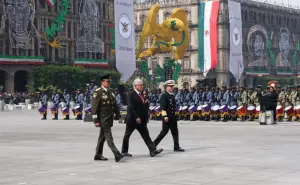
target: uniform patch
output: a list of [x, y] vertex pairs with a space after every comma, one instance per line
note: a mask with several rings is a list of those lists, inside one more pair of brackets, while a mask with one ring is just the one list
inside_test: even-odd
[[93, 93], [93, 98], [96, 98], [97, 97], [97, 93]]
[[109, 97], [107, 95], [103, 95], [102, 97], [103, 99], [107, 99]]

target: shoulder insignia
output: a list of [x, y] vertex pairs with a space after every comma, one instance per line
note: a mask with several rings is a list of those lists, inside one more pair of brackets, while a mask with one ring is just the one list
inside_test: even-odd
[[97, 91], [98, 91], [102, 88], [98, 88], [96, 89], [94, 90]]

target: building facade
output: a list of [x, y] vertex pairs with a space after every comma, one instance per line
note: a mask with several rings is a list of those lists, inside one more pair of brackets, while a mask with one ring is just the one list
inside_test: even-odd
[[113, 11], [113, 1], [107, 0], [73, 0], [67, 1], [61, 0], [52, 7], [46, 5], [44, 0], [24, 0], [20, 1], [12, 0], [4, 0], [0, 2], [0, 16], [1, 20], [0, 37], [0, 85], [4, 87], [6, 91], [26, 91], [26, 85], [30, 83], [32, 70], [38, 65], [53, 64], [63, 64], [106, 69], [113, 58], [111, 55], [111, 40], [109, 36], [109, 24], [112, 24], [114, 20]]
[[[300, 25], [299, 10], [266, 3], [246, 0], [235, 0], [241, 3], [242, 33], [242, 43], [244, 71], [239, 82], [237, 82], [232, 74], [229, 70], [230, 54], [230, 32], [229, 13], [228, 0], [220, 0], [217, 25], [218, 31], [218, 47], [217, 51], [218, 59], [217, 66], [208, 73], [206, 77], [209, 81], [210, 85], [222, 86], [243, 85], [253, 86], [258, 83], [258, 79], [262, 76], [266, 75], [279, 76], [288, 76], [295, 78], [300, 75], [299, 47]], [[179, 88], [188, 88], [196, 85], [197, 80], [205, 78], [198, 66], [198, 35], [199, 8], [200, 0], [175, 0], [163, 1], [165, 0], [151, 1], [141, 0], [136, 3], [135, 8], [136, 29], [137, 39], [142, 29], [143, 23], [151, 6], [155, 3], [160, 3], [161, 7], [159, 14], [159, 23], [168, 17], [174, 8], [184, 8], [189, 17], [190, 27], [190, 46], [182, 63], [182, 69], [178, 83]], [[152, 66], [158, 63], [162, 65], [166, 58], [171, 57], [166, 54], [159, 54], [152, 58]], [[145, 47], [149, 47], [150, 39], [149, 41]]]

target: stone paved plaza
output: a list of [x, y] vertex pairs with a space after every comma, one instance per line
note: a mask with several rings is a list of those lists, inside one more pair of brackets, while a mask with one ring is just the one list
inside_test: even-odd
[[[106, 162], [92, 161], [98, 135], [98, 129], [91, 124], [73, 120], [69, 121], [60, 120], [56, 121], [49, 120], [41, 121], [37, 111], [14, 111], [12, 112], [0, 112], [0, 185], [112, 185], [116, 184], [137, 185], [250, 185], [300, 185], [300, 123], [284, 123], [273, 126], [262, 126], [252, 123], [231, 122], [226, 124], [211, 122], [210, 124], [201, 122], [184, 122], [179, 125], [181, 146], [186, 149], [185, 153], [173, 153], [172, 138], [170, 134], [162, 142], [160, 146], [165, 150], [161, 155], [151, 158], [144, 143], [136, 130], [130, 140], [130, 152], [134, 155], [116, 164], [111, 153], [106, 144], [104, 155], [110, 159]], [[120, 149], [124, 132], [125, 125], [116, 123], [113, 132], [116, 145]], [[155, 138], [159, 132], [161, 126], [159, 122], [150, 122], [149, 127], [151, 138]]]

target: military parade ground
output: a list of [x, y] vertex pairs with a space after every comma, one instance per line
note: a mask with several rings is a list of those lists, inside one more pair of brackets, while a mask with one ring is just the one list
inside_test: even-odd
[[[0, 112], [1, 121], [0, 126], [0, 185], [63, 185], [67, 184], [74, 185], [86, 184], [91, 185], [111, 185], [115, 184], [146, 185], [242, 185], [250, 184], [261, 185], [300, 185], [300, 151], [299, 147], [300, 141], [299, 129], [300, 123], [296, 122], [282, 122], [275, 125], [260, 125], [256, 122], [228, 122], [180, 121], [179, 128], [180, 145], [187, 151], [182, 153], [173, 152], [173, 142], [170, 134], [158, 145], [165, 150], [158, 156], [150, 157], [149, 152], [138, 132], [134, 132], [130, 140], [129, 151], [134, 157], [125, 157], [121, 162], [116, 163], [111, 152], [105, 143], [104, 155], [109, 161], [94, 161], [93, 157], [96, 145], [95, 141], [98, 137], [99, 131], [92, 122], [77, 121], [72, 118], [68, 121], [62, 120], [40, 120], [37, 116], [37, 111], [21, 110]], [[121, 124], [116, 121], [112, 129], [115, 144], [120, 150], [125, 129], [125, 124]], [[161, 131], [161, 121], [149, 121], [148, 126], [152, 140]]]

